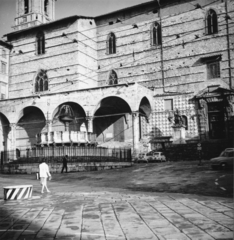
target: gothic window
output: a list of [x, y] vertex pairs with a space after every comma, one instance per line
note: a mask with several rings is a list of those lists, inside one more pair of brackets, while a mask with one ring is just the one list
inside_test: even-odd
[[39, 32], [36, 37], [36, 47], [37, 47], [36, 51], [38, 55], [46, 53], [45, 52], [45, 37], [43, 32]]
[[37, 75], [35, 82], [35, 92], [40, 92], [47, 91], [48, 89], [48, 78], [45, 70], [40, 70]]
[[154, 46], [161, 45], [162, 43], [162, 36], [161, 27], [159, 23], [155, 22], [151, 27], [151, 45]]
[[218, 61], [214, 62], [211, 62], [207, 63], [207, 79], [212, 79], [221, 77], [220, 76], [220, 62]]
[[24, 14], [28, 14], [29, 12], [29, 0], [24, 0]]
[[209, 35], [213, 34], [218, 32], [218, 26], [217, 15], [215, 11], [211, 9], [210, 9], [207, 14], [206, 19], [206, 33]]
[[114, 33], [110, 33], [108, 36], [107, 41], [107, 47], [106, 51], [107, 49], [107, 54], [115, 54], [116, 52], [116, 38]]
[[108, 85], [113, 85], [118, 84], [118, 78], [116, 73], [113, 69], [110, 73], [108, 83]]
[[50, 1], [46, 0], [44, 2], [44, 11], [47, 16], [48, 14], [48, 6], [49, 2]]

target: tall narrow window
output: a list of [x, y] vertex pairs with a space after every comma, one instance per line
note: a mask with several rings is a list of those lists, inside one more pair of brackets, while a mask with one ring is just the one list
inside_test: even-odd
[[5, 62], [1, 62], [1, 72], [4, 74], [8, 73], [7, 72], [7, 66]]
[[38, 55], [46, 53], [45, 52], [45, 37], [43, 32], [39, 32], [36, 37], [36, 42], [37, 50], [36, 50]]
[[45, 70], [40, 70], [38, 73], [38, 74], [35, 81], [35, 92], [40, 92], [47, 91], [48, 89], [48, 78]]
[[6, 58], [6, 50], [4, 49], [2, 49], [2, 57], [5, 58]]
[[217, 15], [215, 11], [211, 9], [211, 10], [208, 11], [206, 18], [206, 32], [208, 35], [213, 34], [218, 32], [218, 26]]
[[166, 99], [165, 98], [164, 103], [165, 110], [169, 110], [169, 111], [173, 110], [173, 99]]
[[46, 0], [44, 2], [44, 11], [47, 16], [48, 14], [48, 6], [49, 2], [50, 1]]
[[162, 43], [162, 36], [161, 27], [159, 23], [155, 22], [151, 27], [151, 45], [154, 46], [161, 45]]
[[116, 52], [116, 38], [114, 33], [110, 33], [108, 36], [107, 41], [107, 54], [115, 54]]
[[24, 0], [24, 14], [30, 13], [29, 12], [29, 0]]
[[212, 79], [221, 77], [220, 76], [220, 62], [218, 61], [214, 62], [207, 63], [207, 79]]
[[108, 81], [108, 85], [113, 85], [118, 84], [118, 79], [117, 74], [113, 69], [110, 73]]

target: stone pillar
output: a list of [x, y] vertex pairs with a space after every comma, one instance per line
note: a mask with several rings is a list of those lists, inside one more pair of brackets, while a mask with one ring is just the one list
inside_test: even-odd
[[133, 138], [133, 152], [136, 153], [139, 147], [139, 136], [140, 138], [139, 131], [139, 112], [132, 112], [132, 122]]
[[52, 120], [48, 120], [46, 121], [47, 127], [47, 134], [48, 132], [47, 137], [47, 142], [48, 144], [53, 142], [52, 135]]
[[10, 156], [11, 160], [16, 160], [16, 128], [17, 124], [16, 123], [12, 123], [10, 124], [11, 130], [11, 139], [10, 148], [11, 152], [9, 156]]
[[87, 118], [86, 116], [87, 124], [87, 132], [92, 133], [93, 133], [93, 117], [89, 116]]
[[200, 109], [198, 111], [200, 127], [199, 132], [200, 130], [200, 138], [203, 139], [207, 139], [209, 138], [208, 134], [209, 130], [208, 123], [208, 108], [207, 103], [204, 99], [200, 99], [199, 101]]

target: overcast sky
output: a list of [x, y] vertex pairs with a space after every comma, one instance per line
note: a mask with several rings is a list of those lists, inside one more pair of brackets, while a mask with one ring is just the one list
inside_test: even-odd
[[[65, 17], [75, 15], [92, 16], [96, 16], [113, 11], [127, 7], [150, 1], [151, 0], [56, 0], [56, 9], [55, 11], [56, 19], [64, 18]], [[0, 38], [5, 34], [12, 31], [12, 27], [14, 23], [14, 19], [16, 15], [16, 0], [0, 0]]]

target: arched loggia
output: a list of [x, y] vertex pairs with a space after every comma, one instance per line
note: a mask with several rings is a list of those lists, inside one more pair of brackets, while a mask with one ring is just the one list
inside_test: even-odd
[[0, 144], [1, 160], [1, 164], [5, 163], [7, 161], [7, 157], [5, 156], [5, 152], [8, 150], [9, 146], [8, 146], [10, 143], [8, 137], [10, 130], [11, 130], [9, 121], [4, 114], [0, 113]]
[[[83, 108], [78, 104], [74, 102], [65, 102], [61, 104], [54, 110], [52, 117], [53, 122], [52, 127], [52, 131], [66, 131], [64, 130], [73, 131], [87, 131], [87, 127], [86, 114]], [[66, 125], [62, 118], [61, 119], [61, 115], [64, 115], [66, 111], [68, 111], [68, 115], [71, 115], [71, 121], [68, 121], [69, 124], [68, 129], [66, 129]]]
[[152, 109], [151, 111], [151, 106], [149, 100], [145, 97], [143, 97], [140, 103], [139, 110], [139, 139], [141, 139], [148, 134], [147, 131], [147, 124], [149, 120], [149, 116], [150, 116]]
[[130, 107], [126, 101], [119, 97], [108, 97], [101, 100], [96, 109], [94, 116], [94, 131], [97, 136], [97, 141], [103, 143], [101, 142], [113, 141], [124, 142], [127, 137], [130, 131], [129, 126], [129, 118], [128, 116], [131, 111]]
[[16, 127], [16, 147], [20, 149], [24, 149], [33, 147], [36, 143], [36, 134], [42, 132], [46, 125], [46, 120], [44, 114], [39, 108], [32, 106], [23, 109], [19, 118], [19, 120]]

